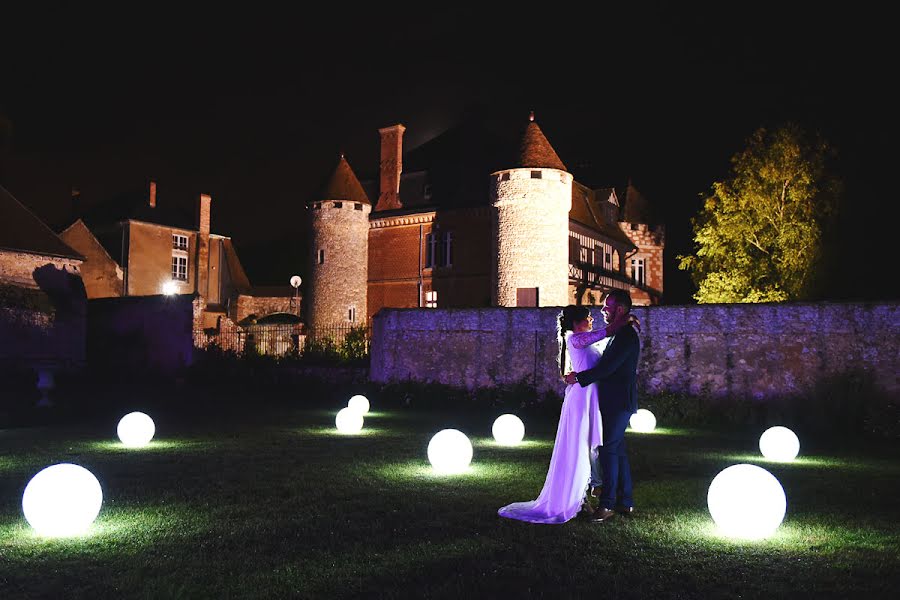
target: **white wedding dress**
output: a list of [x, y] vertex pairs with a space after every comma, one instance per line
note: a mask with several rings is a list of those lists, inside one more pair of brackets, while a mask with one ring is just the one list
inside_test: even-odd
[[[543, 488], [537, 498], [532, 501], [512, 503], [499, 509], [498, 514], [503, 517], [534, 523], [553, 524], [564, 523], [576, 516], [581, 509], [590, 480], [590, 449], [602, 444], [602, 433], [596, 384], [583, 387], [577, 383], [566, 387], [556, 436], [548, 471]], [[571, 368], [566, 370], [582, 371], [595, 366], [600, 356], [603, 341], [578, 349], [571, 344], [572, 331], [566, 333], [567, 353]]]

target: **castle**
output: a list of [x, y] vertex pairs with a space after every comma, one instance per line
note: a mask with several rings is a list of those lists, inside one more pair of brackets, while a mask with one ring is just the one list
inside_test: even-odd
[[561, 306], [568, 304], [599, 304], [606, 289], [629, 289], [636, 305], [660, 304], [663, 291], [664, 226], [648, 219], [648, 204], [630, 183], [624, 195], [624, 208], [614, 188], [593, 189], [576, 181], [531, 115], [517, 143], [505, 143], [496, 125], [483, 122], [463, 124], [404, 154], [403, 124], [381, 128], [381, 158], [378, 179], [360, 182], [343, 154], [322, 193], [307, 205], [311, 223], [309, 281], [305, 296], [307, 326], [312, 328], [364, 323], [382, 308]]

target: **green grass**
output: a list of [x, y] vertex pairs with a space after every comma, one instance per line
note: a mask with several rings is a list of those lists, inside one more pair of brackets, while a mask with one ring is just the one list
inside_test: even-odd
[[[534, 525], [498, 518], [495, 511], [509, 502], [534, 499], [544, 481], [556, 423], [527, 421], [527, 442], [516, 448], [499, 446], [490, 438], [491, 417], [402, 410], [374, 412], [367, 417], [364, 435], [340, 435], [333, 429], [334, 410], [262, 410], [249, 422], [219, 414], [215, 422], [158, 418], [157, 437], [147, 449], [124, 449], [115, 439], [115, 423], [0, 430], [0, 598], [114, 598], [585, 597], [608, 598], [893, 597], [900, 578], [900, 451], [892, 444], [803, 448], [796, 463], [768, 462], [758, 454], [755, 435], [713, 430], [663, 429], [651, 434], [628, 433], [638, 515], [597, 525], [578, 519], [562, 525]], [[779, 478], [789, 499], [785, 520], [772, 539], [749, 542], [720, 537], [706, 510], [706, 487], [718, 471], [739, 461], [761, 465]], [[105, 503], [88, 536], [45, 540], [34, 535], [21, 513], [21, 496], [27, 482], [39, 469], [57, 462], [74, 462], [92, 470], [103, 486]], [[473, 440], [474, 458], [469, 472], [453, 476], [434, 475], [425, 454], [431, 435], [446, 427], [460, 428]]]

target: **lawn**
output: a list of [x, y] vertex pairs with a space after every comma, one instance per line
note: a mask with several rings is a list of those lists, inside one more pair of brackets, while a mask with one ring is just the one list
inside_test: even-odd
[[[637, 516], [596, 524], [578, 518], [563, 525], [534, 525], [498, 518], [495, 511], [509, 502], [534, 499], [542, 486], [556, 425], [549, 419], [526, 422], [526, 443], [513, 449], [496, 445], [490, 435], [493, 415], [470, 410], [462, 414], [406, 408], [380, 409], [374, 397], [363, 434], [347, 436], [334, 431], [334, 409], [298, 409], [261, 405], [250, 420], [235, 413], [185, 416], [157, 415], [157, 435], [146, 449], [126, 449], [115, 439], [116, 416], [76, 424], [0, 429], [0, 598], [195, 598], [504, 597], [685, 598], [894, 596], [900, 579], [900, 449], [887, 442], [805, 445], [796, 463], [782, 464], [763, 460], [755, 443], [760, 432], [662, 428], [651, 434], [628, 433], [635, 485]], [[706, 508], [707, 485], [722, 468], [745, 461], [765, 467], [781, 481], [789, 501], [785, 521], [774, 536], [764, 541], [737, 541], [719, 536]], [[34, 535], [21, 512], [21, 495], [29, 479], [41, 468], [57, 462], [75, 462], [94, 472], [104, 489], [103, 507], [88, 536], [47, 540]], [[474, 459], [467, 474], [435, 476], [425, 454], [431, 435], [448, 426], [460, 429], [474, 441]]]

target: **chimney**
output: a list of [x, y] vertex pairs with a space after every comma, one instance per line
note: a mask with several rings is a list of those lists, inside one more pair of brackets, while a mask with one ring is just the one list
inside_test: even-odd
[[73, 213], [76, 218], [80, 218], [82, 211], [82, 205], [80, 191], [77, 187], [73, 186], [71, 189], [71, 204]]
[[378, 130], [381, 136], [380, 189], [379, 199], [375, 208], [376, 211], [402, 208], [399, 193], [400, 178], [402, 171], [402, 138], [405, 128], [402, 124], [398, 124]]
[[156, 181], [150, 181], [149, 188], [149, 204], [152, 209], [156, 207]]
[[208, 297], [208, 289], [209, 275], [208, 271], [209, 263], [209, 244], [210, 228], [211, 196], [207, 194], [200, 194], [199, 203], [199, 207], [197, 255], [197, 269], [196, 290], [199, 295], [205, 299]]

